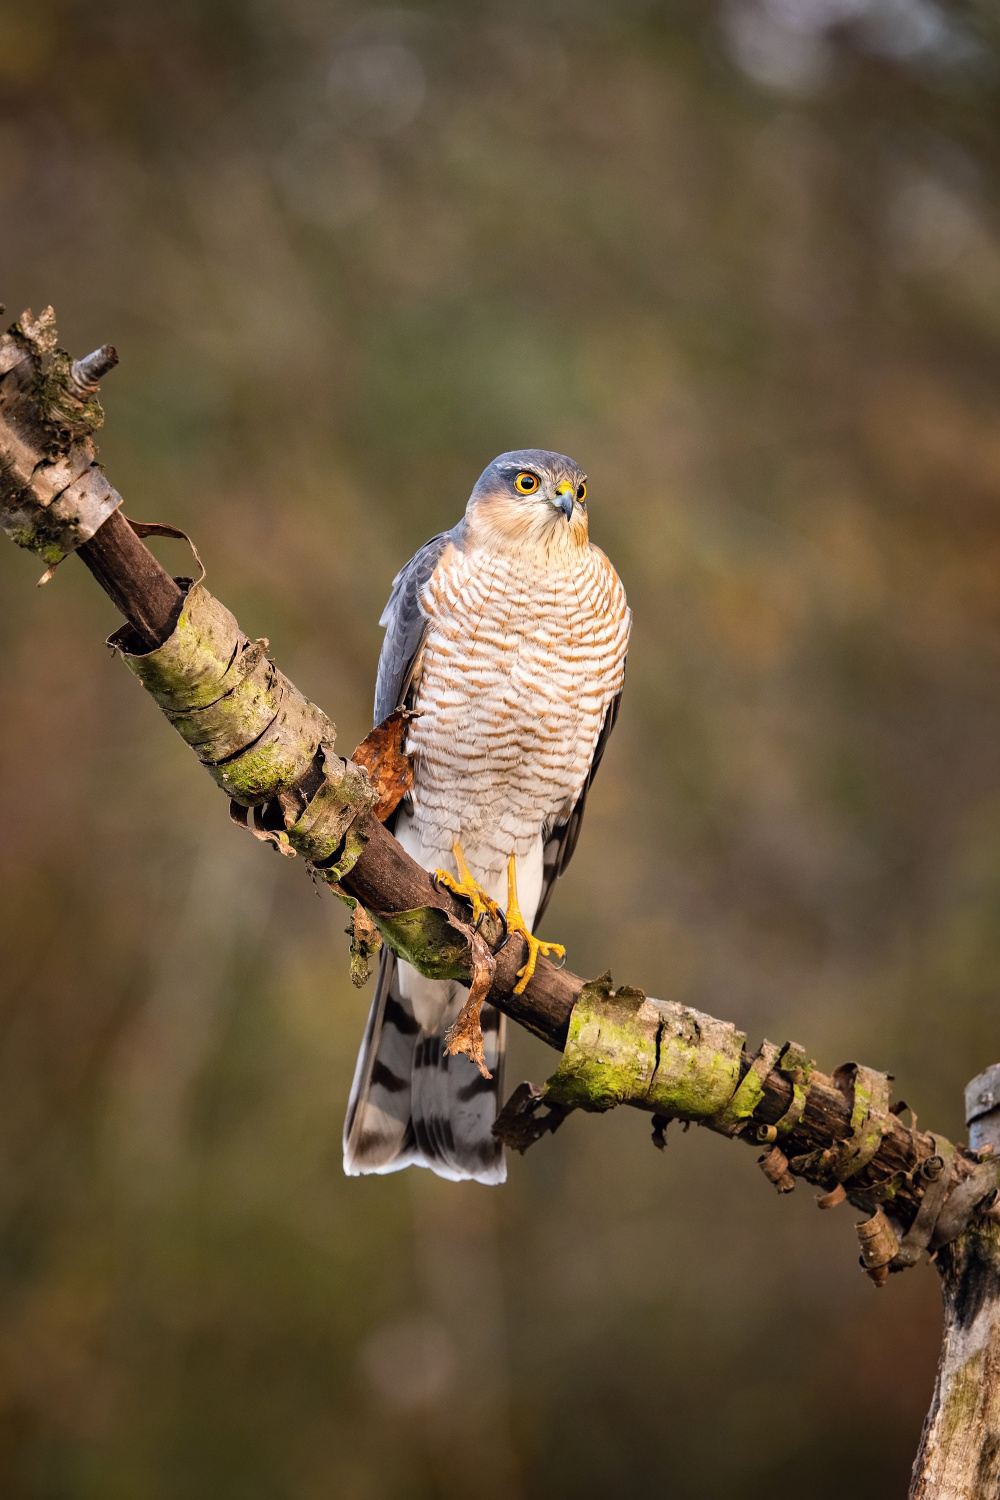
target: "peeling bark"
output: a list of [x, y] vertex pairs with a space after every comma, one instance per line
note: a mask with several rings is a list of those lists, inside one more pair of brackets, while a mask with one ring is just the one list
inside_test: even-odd
[[103, 422], [103, 413], [96, 399], [95, 370], [112, 366], [118, 357], [108, 346], [74, 365], [65, 351], [58, 350], [54, 313], [49, 306], [36, 319], [28, 309], [0, 339], [0, 522], [12, 540], [34, 552], [52, 568], [91, 537], [122, 502], [96, 461], [93, 434]]
[[[1000, 1203], [994, 1194], [993, 1201], [960, 1237], [939, 1251], [935, 1263], [941, 1276], [944, 1311], [943, 1342], [934, 1394], [914, 1466], [909, 1500], [995, 1500], [1000, 1493]], [[970, 1146], [979, 1153], [1000, 1151], [1000, 1067], [999, 1063], [971, 1081], [966, 1090], [966, 1120], [970, 1127]]]
[[995, 1500], [1000, 1492], [1000, 1223], [988, 1219], [973, 1226], [959, 1240], [939, 1253], [937, 1263], [941, 1273], [944, 1308], [943, 1345], [932, 1406], [924, 1427], [910, 1492], [911, 1500]]

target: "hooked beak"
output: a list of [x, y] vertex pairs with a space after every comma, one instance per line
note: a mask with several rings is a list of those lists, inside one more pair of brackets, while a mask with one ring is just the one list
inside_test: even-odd
[[572, 518], [575, 499], [575, 487], [569, 480], [564, 480], [556, 487], [552, 501], [556, 508], [562, 511], [567, 521]]

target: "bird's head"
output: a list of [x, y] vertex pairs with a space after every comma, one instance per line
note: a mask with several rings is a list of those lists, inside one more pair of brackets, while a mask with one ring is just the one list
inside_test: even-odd
[[547, 552], [579, 549], [587, 545], [586, 475], [571, 458], [545, 450], [517, 450], [500, 455], [486, 468], [471, 493], [465, 517], [475, 533], [489, 533], [494, 541], [539, 548]]

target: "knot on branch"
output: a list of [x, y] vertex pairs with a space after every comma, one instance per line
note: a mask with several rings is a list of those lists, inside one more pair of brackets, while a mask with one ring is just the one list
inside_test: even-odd
[[13, 541], [39, 555], [52, 568], [91, 537], [122, 501], [97, 464], [93, 433], [103, 424], [103, 412], [96, 397], [98, 379], [118, 361], [115, 351], [108, 345], [74, 364], [69, 354], [58, 349], [54, 313], [49, 307], [36, 319], [28, 309], [0, 338], [0, 524]]

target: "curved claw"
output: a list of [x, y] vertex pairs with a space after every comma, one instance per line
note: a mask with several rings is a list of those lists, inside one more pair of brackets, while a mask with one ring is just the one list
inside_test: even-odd
[[523, 994], [535, 971], [539, 954], [547, 959], [552, 952], [557, 951], [563, 961], [556, 967], [562, 968], [566, 960], [566, 951], [563, 945], [539, 940], [530, 933], [525, 929], [520, 931], [528, 947], [527, 963], [518, 971], [519, 982], [514, 988], [513, 994]]
[[[493, 920], [499, 919], [503, 929], [503, 935], [497, 945], [491, 950], [495, 956], [499, 954], [509, 941], [510, 933], [505, 912], [499, 906]], [[474, 933], [478, 934], [487, 915], [492, 915], [484, 909], [480, 914], [475, 924]], [[565, 965], [565, 956], [562, 964]]]
[[507, 944], [510, 939], [511, 933], [508, 924], [506, 912], [499, 908], [499, 916], [503, 929], [503, 936], [493, 951], [496, 956]]

